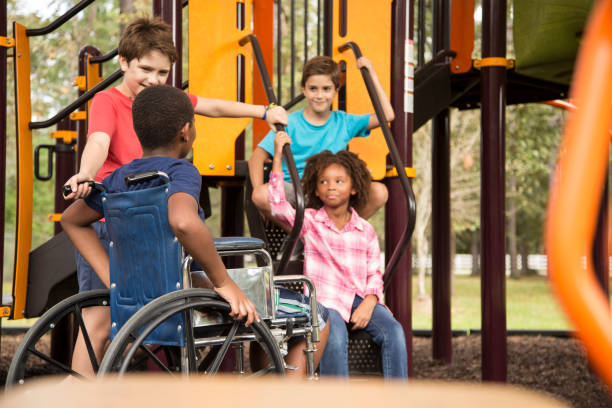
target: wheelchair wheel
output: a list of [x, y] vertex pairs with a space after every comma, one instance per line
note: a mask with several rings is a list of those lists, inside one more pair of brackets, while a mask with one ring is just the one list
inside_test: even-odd
[[[70, 297], [60, 302], [45, 312], [27, 332], [13, 357], [7, 374], [6, 389], [22, 384], [30, 378], [42, 375], [71, 375], [79, 377], [79, 373], [73, 371], [68, 364], [59, 361], [51, 356], [50, 347], [51, 331], [63, 323], [73, 327], [74, 334], [78, 333], [79, 327], [86, 335], [87, 331], [83, 323], [82, 311], [89, 307], [109, 305], [109, 291], [104, 289], [85, 292]], [[98, 367], [97, 361], [93, 356], [93, 351], [89, 352], [95, 371]], [[84, 336], [89, 350], [91, 350], [91, 344], [88, 336]]]
[[[269, 366], [252, 375], [259, 375], [271, 372], [284, 375], [285, 367], [281, 352], [275, 339], [267, 326], [262, 322], [255, 322], [247, 328], [243, 323], [233, 321], [227, 316], [231, 307], [213, 291], [205, 289], [187, 289], [169, 293], [149, 303], [129, 319], [114, 338], [100, 366], [98, 376], [101, 377], [112, 372], [117, 372], [120, 378], [126, 371], [132, 371], [135, 364], [143, 364], [143, 360], [148, 360], [146, 364], [169, 374], [177, 374], [181, 371], [190, 375], [202, 374], [213, 375], [217, 373], [232, 344], [241, 344], [247, 341], [255, 341], [263, 348], [268, 358]], [[157, 327], [166, 320], [180, 313], [185, 315], [185, 322], [198, 320], [193, 316], [215, 316], [219, 324], [193, 327], [189, 324], [185, 329], [186, 345], [185, 349], [175, 348], [182, 364], [169, 364], [156, 356], [144, 342], [146, 337]], [[240, 368], [242, 364], [241, 359], [238, 363]]]

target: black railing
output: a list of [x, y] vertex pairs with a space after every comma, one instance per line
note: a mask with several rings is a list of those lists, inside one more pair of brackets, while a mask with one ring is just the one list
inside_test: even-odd
[[98, 56], [94, 56], [90, 58], [90, 62], [93, 63], [102, 63], [108, 61], [118, 55], [118, 48], [115, 48], [106, 54]]
[[47, 120], [38, 122], [29, 122], [29, 129], [40, 129], [52, 126], [56, 124], [89, 100], [98, 92], [108, 87], [109, 86], [123, 75], [122, 70], [117, 70], [95, 86], [84, 93], [74, 101], [51, 118]]
[[[304, 197], [300, 179], [290, 147], [287, 143], [283, 148], [283, 158], [289, 171], [292, 184], [295, 192], [296, 212], [293, 227], [289, 235], [278, 265], [277, 270], [280, 274], [284, 271], [288, 264], [301, 230], [303, 224], [304, 214]], [[268, 102], [278, 104], [268, 73], [257, 37], [253, 34], [249, 34], [241, 39], [238, 43], [242, 46], [249, 42], [251, 43], [259, 72], [261, 77]], [[284, 130], [283, 125], [277, 124], [276, 128], [279, 132]]]
[[[397, 170], [400, 182], [404, 191], [407, 205], [408, 215], [408, 221], [400, 240], [392, 255], [388, 261], [384, 275], [384, 287], [387, 288], [390, 282], [396, 267], [401, 257], [404, 253], [408, 245], [414, 229], [416, 217], [416, 200], [409, 180], [404, 169], [404, 165], [388, 124], [380, 101], [377, 94], [372, 78], [367, 68], [363, 67], [360, 70], [375, 111], [377, 118], [387, 144], [392, 162]], [[337, 49], [342, 53], [350, 48], [353, 52], [356, 59], [359, 59], [362, 55], [358, 45], [352, 42], [348, 42]]]
[[44, 27], [26, 30], [26, 36], [30, 37], [44, 35], [49, 33], [60, 27], [63, 24], [86, 7], [96, 0], [82, 0], [61, 16], [48, 25]]

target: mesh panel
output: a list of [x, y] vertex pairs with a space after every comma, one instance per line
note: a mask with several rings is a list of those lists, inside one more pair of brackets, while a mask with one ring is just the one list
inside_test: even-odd
[[379, 346], [373, 342], [370, 336], [363, 329], [355, 332], [350, 332], [348, 348], [348, 357], [349, 373], [352, 375], [375, 375], [382, 376], [382, 371], [381, 351]]

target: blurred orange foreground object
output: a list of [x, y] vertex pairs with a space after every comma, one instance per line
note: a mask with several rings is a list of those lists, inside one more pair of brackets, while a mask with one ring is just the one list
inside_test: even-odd
[[577, 109], [571, 110], [566, 125], [556, 175], [549, 202], [547, 225], [547, 245], [551, 280], [566, 311], [577, 330], [577, 335], [586, 347], [593, 366], [608, 386], [612, 387], [612, 318], [608, 303], [595, 278], [592, 260], [588, 255], [585, 270], [583, 264], [586, 249], [592, 247], [597, 215], [607, 171], [610, 117], [612, 112], [612, 24], [612, 0], [599, 0], [592, 11], [578, 59], [570, 96]]

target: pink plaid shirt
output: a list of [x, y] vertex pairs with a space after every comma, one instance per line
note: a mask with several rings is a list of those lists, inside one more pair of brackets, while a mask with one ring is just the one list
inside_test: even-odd
[[[380, 259], [380, 250], [377, 236], [372, 225], [360, 217], [355, 210], [351, 208], [352, 216], [341, 232], [330, 219], [323, 208], [318, 210], [309, 208], [305, 210], [303, 227], [300, 235], [304, 242], [304, 256], [305, 260], [304, 273], [313, 280], [317, 291], [317, 300], [325, 306], [336, 310], [347, 323], [350, 319], [353, 302], [356, 294], [362, 297], [372, 294], [378, 296], [378, 302], [382, 304], [383, 288], [382, 274], [379, 269]], [[290, 226], [294, 223], [295, 211], [286, 200], [283, 185], [283, 174], [272, 172], [270, 176], [269, 189], [269, 201], [273, 215], [282, 222]]]

